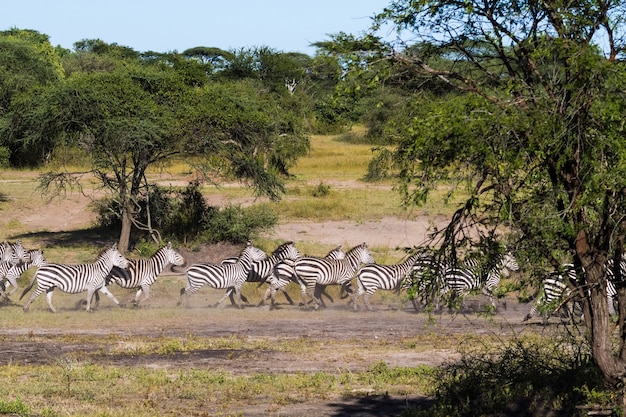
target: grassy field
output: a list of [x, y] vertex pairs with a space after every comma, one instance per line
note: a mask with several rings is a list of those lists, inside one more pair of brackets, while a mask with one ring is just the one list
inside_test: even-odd
[[[243, 310], [206, 308], [222, 294], [207, 290], [195, 299], [195, 308], [185, 309], [175, 306], [185, 277], [165, 274], [154, 286], [150, 308], [118, 309], [104, 296], [99, 311], [87, 315], [77, 309], [85, 294], [71, 295], [55, 292], [54, 301], [60, 313], [49, 313], [42, 294], [27, 314], [20, 309], [20, 302], [1, 306], [0, 338], [4, 347], [0, 376], [3, 392], [0, 396], [0, 414], [26, 416], [68, 416], [247, 415], [241, 410], [254, 410], [251, 415], [312, 415], [316, 406], [347, 403], [380, 399], [382, 405], [406, 406], [408, 400], [432, 393], [434, 366], [407, 366], [401, 359], [426, 352], [447, 351], [471, 339], [437, 333], [438, 323], [426, 315], [409, 315], [403, 308], [404, 296], [379, 292], [371, 302], [384, 305], [386, 310], [367, 316], [343, 309], [314, 313], [289, 306], [277, 311], [248, 308]], [[292, 170], [295, 177], [287, 182], [287, 196], [275, 206], [282, 221], [303, 219], [318, 220], [375, 220], [385, 216], [407, 217], [391, 181], [373, 184], [362, 182], [371, 154], [370, 146], [347, 144], [331, 136], [315, 136], [309, 156], [302, 158]], [[37, 189], [37, 173], [28, 171], [1, 171], [0, 180], [1, 238], [10, 239], [23, 234], [26, 247], [37, 247], [43, 239], [54, 238], [63, 243], [46, 246], [46, 258], [72, 263], [93, 261], [97, 247], [64, 239], [63, 233], [48, 233], [45, 227], [30, 235], [33, 226], [15, 213], [47, 216], [46, 199]], [[248, 189], [232, 183], [220, 188], [206, 186], [203, 191], [210, 199], [213, 195], [234, 202], [254, 198]], [[184, 165], [176, 162], [163, 171], [166, 182], [176, 180], [182, 184], [192, 175]], [[433, 204], [414, 210], [411, 215], [449, 214], [454, 207], [444, 207], [438, 197]], [[218, 367], [195, 365], [193, 357], [226, 354]], [[250, 334], [250, 327], [278, 323], [266, 333]], [[247, 283], [246, 294], [257, 301], [263, 292]], [[116, 289], [115, 293], [128, 304], [135, 291]], [[309, 357], [317, 357], [320, 364], [308, 368], [298, 365]], [[246, 369], [247, 365], [267, 360], [268, 370]], [[299, 337], [278, 336], [286, 327], [292, 326]], [[324, 336], [328, 325], [339, 326], [334, 336]], [[52, 225], [71, 215], [69, 211], [51, 219]], [[365, 325], [376, 325], [374, 334], [358, 330]], [[305, 253], [319, 253], [327, 248], [306, 247]], [[79, 196], [70, 194], [63, 196], [70, 206]], [[390, 357], [401, 358], [396, 366], [387, 365]], [[32, 275], [31, 271], [20, 281], [22, 289]], [[293, 362], [292, 368], [271, 367], [282, 364]], [[418, 334], [408, 329], [409, 325], [424, 330]], [[320, 337], [308, 337], [307, 329], [318, 333]], [[218, 335], [221, 325], [230, 336]], [[315, 195], [318, 189], [326, 188], [327, 194]], [[290, 295], [297, 300], [298, 290], [293, 288]], [[487, 344], [485, 337], [472, 343]], [[88, 192], [94, 186], [86, 183]]]

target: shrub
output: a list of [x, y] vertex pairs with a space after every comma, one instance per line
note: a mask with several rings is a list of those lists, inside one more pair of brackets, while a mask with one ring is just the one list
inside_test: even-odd
[[[202, 243], [214, 243], [219, 242], [244, 243], [255, 238], [261, 231], [274, 227], [278, 221], [278, 216], [269, 205], [260, 205], [243, 208], [239, 206], [229, 206], [220, 208], [207, 205], [198, 182], [192, 182], [184, 190], [168, 189], [154, 185], [150, 187], [150, 191], [147, 196], [143, 196], [137, 204], [139, 208], [138, 221], [143, 224], [150, 222], [152, 228], [159, 230], [163, 239], [188, 242], [202, 241]], [[102, 199], [94, 204], [98, 213], [98, 225], [107, 228], [120, 228], [119, 203], [112, 199]], [[134, 230], [133, 235], [135, 241], [146, 237], [148, 233]]]
[[[427, 410], [414, 410], [406, 412], [402, 416], [485, 416], [508, 415], [542, 415], [569, 416], [577, 414], [576, 406], [601, 398], [597, 393], [603, 386], [601, 374], [592, 361], [590, 353], [585, 346], [571, 337], [554, 339], [520, 338], [506, 343], [494, 352], [494, 346], [485, 346], [476, 352], [468, 352], [457, 362], [442, 367], [436, 381], [432, 406]], [[615, 396], [608, 395], [601, 397], [606, 400], [616, 401]]]

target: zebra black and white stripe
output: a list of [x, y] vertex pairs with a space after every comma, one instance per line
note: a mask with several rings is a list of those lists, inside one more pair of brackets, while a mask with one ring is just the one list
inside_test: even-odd
[[[573, 264], [566, 264], [562, 266], [562, 271], [553, 271], [547, 274], [542, 280], [540, 293], [523, 321], [529, 320], [541, 311], [545, 322], [555, 311], [559, 310], [562, 306], [566, 306], [566, 314], [572, 319], [574, 318], [575, 300], [571, 300], [571, 291], [565, 277], [573, 283], [577, 282], [577, 273]], [[551, 311], [542, 311], [551, 307]]]
[[345, 287], [350, 294], [353, 290], [350, 282], [362, 264], [370, 264], [375, 262], [365, 242], [354, 247], [347, 252], [344, 259], [333, 260], [321, 258], [307, 257], [303, 257], [296, 260], [294, 264], [294, 272], [297, 278], [303, 283], [307, 293], [314, 301], [316, 310], [322, 303], [315, 292], [316, 285], [340, 285]]
[[[13, 265], [7, 264], [12, 266], [7, 271], [2, 273], [7, 282], [1, 295], [6, 299], [18, 289], [17, 281], [24, 272], [34, 266], [40, 267], [46, 264], [46, 261], [41, 249], [27, 251], [27, 261]], [[11, 291], [8, 291], [9, 286], [13, 287]]]
[[[294, 271], [295, 259], [285, 259], [276, 263], [267, 281], [269, 286], [265, 293], [264, 297], [260, 304], [264, 304], [271, 297], [271, 305], [275, 306], [275, 293], [280, 290], [287, 295], [286, 286], [292, 282], [301, 286], [301, 294], [306, 294], [306, 286], [303, 282], [299, 281]], [[323, 258], [330, 259], [345, 259], [345, 254], [343, 251], [343, 245], [339, 245], [326, 254]], [[332, 302], [332, 298], [325, 291], [325, 287], [316, 287], [316, 294], [323, 304], [323, 296], [328, 297]], [[306, 298], [302, 296], [301, 305], [306, 305]]]
[[[189, 296], [193, 294], [205, 285], [209, 286], [216, 289], [223, 289], [234, 288], [238, 306], [242, 308], [241, 292], [241, 288], [247, 277], [253, 262], [261, 260], [265, 258], [266, 254], [261, 250], [249, 243], [241, 253], [236, 263], [221, 264], [201, 263], [192, 265], [187, 271], [187, 286], [181, 289], [180, 294], [179, 305], [182, 304], [182, 298], [186, 295], [187, 305], [189, 305]], [[228, 291], [217, 303], [219, 306], [225, 298], [229, 295]]]
[[411, 272], [419, 258], [425, 256], [419, 252], [407, 258], [404, 262], [392, 265], [369, 264], [364, 266], [358, 271], [356, 280], [358, 288], [354, 293], [352, 300], [354, 310], [358, 310], [358, 299], [362, 294], [366, 306], [369, 311], [373, 310], [369, 300], [372, 295], [379, 289], [384, 290], [395, 290], [399, 288], [403, 281]]
[[482, 271], [478, 259], [471, 258], [466, 260], [461, 264], [457, 266], [446, 267], [444, 275], [444, 283], [446, 287], [443, 292], [452, 291], [454, 295], [462, 298], [468, 295], [471, 290], [480, 290], [485, 295], [489, 297], [492, 306], [496, 308], [493, 292], [498, 286], [503, 276], [508, 276], [509, 271], [515, 271], [519, 270], [519, 265], [513, 256], [509, 254], [505, 254], [497, 261], [495, 265], [486, 271]]
[[[270, 278], [274, 268], [278, 262], [290, 260], [294, 260], [302, 256], [296, 246], [291, 240], [280, 245], [274, 250], [270, 256], [264, 259], [253, 262], [250, 270], [247, 275], [246, 282], [266, 283]], [[234, 289], [232, 288], [228, 290], [231, 304], [235, 304], [233, 296]], [[237, 258], [229, 258], [221, 262], [223, 263], [234, 263]], [[290, 304], [293, 304], [293, 302], [285, 290], [282, 291]], [[262, 304], [264, 300], [259, 303]], [[242, 299], [244, 298], [242, 294]]]
[[150, 296], [150, 286], [154, 284], [158, 276], [167, 265], [183, 266], [185, 262], [184, 258], [177, 251], [172, 248], [171, 241], [168, 244], [162, 247], [153, 254], [150, 258], [146, 259], [128, 260], [128, 268], [113, 267], [106, 280], [107, 286], [114, 282], [122, 288], [133, 289], [137, 289], [133, 304], [138, 307], [140, 303], [148, 300]]
[[78, 293], [87, 291], [86, 311], [91, 311], [91, 300], [96, 291], [101, 291], [119, 305], [118, 301], [105, 287], [105, 279], [114, 266], [126, 268], [128, 263], [125, 257], [118, 251], [117, 246], [113, 246], [102, 253], [94, 263], [70, 265], [54, 263], [41, 266], [37, 271], [31, 283], [24, 291], [20, 299], [32, 288], [34, 283], [37, 282], [36, 290], [31, 295], [28, 301], [23, 307], [24, 311], [28, 311], [29, 306], [37, 296], [45, 292], [48, 305], [52, 312], [57, 312], [52, 303], [52, 295], [55, 288], [67, 293]]
[[[578, 307], [580, 317], [581, 313], [580, 300], [576, 300], [571, 290], [562, 273], [558, 271], [552, 271], [543, 278], [540, 291], [540, 294], [523, 321], [527, 321], [536, 315], [539, 311], [548, 309], [547, 305], [555, 307], [549, 311], [542, 311], [544, 322], [553, 314], [563, 306], [568, 317], [573, 320], [576, 315], [576, 307]], [[606, 267], [606, 274], [607, 278], [606, 287], [608, 309], [610, 315], [616, 314], [615, 308], [613, 303], [617, 293], [614, 280], [613, 260], [608, 260]], [[576, 270], [573, 264], [565, 264], [561, 267], [571, 284], [577, 285], [578, 279]], [[620, 262], [620, 266], [622, 275], [626, 274], [626, 257]]]

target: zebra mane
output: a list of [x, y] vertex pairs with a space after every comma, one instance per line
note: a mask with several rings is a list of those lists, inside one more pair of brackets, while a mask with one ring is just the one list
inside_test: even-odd
[[367, 244], [364, 242], [359, 245], [355, 246], [346, 252], [346, 257], [355, 252], [362, 250], [367, 247]]
[[272, 252], [272, 256], [281, 254], [282, 253], [286, 251], [287, 247], [288, 247], [294, 244], [294, 242], [292, 241], [287, 241], [289, 242], [285, 242], [280, 245]]

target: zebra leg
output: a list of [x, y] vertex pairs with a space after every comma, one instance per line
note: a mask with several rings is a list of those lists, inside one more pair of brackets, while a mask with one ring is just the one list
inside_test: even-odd
[[37, 297], [44, 291], [38, 288], [37, 288], [35, 292], [32, 293], [27, 302], [23, 307], [23, 311], [26, 312], [29, 310], [29, 306], [34, 300]]
[[215, 304], [215, 307], [220, 307], [222, 303], [227, 297], [230, 298], [231, 298], [231, 302], [234, 306], [235, 305], [234, 300], [232, 293], [233, 293], [234, 289], [233, 287], [229, 288], [228, 288], [226, 292], [222, 298]]
[[310, 285], [306, 287], [306, 292], [312, 299], [314, 303], [314, 309], [317, 310], [319, 309], [320, 305], [323, 305], [323, 302], [319, 299], [317, 298], [316, 293], [316, 285], [314, 282], [313, 285]]
[[289, 295], [285, 288], [281, 288], [281, 290], [283, 293], [283, 294], [290, 305], [294, 305], [294, 303], [290, 296]]
[[[150, 297], [150, 287], [151, 286], [143, 284], [137, 292], [136, 295], [134, 302], [134, 307], [139, 308], [140, 304], [141, 303], [145, 303]], [[143, 297], [139, 297], [142, 295], [143, 293]]]
[[243, 308], [243, 304], [242, 297], [244, 298], [241, 293], [241, 288], [240, 286], [236, 286], [234, 289], [235, 294], [237, 302], [238, 302], [237, 306], [240, 310], [241, 309]]
[[109, 297], [113, 302], [119, 306], [121, 306], [119, 302], [115, 296], [104, 286], [97, 290], [95, 291], [100, 291]]
[[[53, 306], [52, 302], [53, 288], [52, 288], [47, 292], [46, 296], [46, 300], [49, 307], [53, 313], [56, 313], [57, 311], [55, 307]], [[30, 303], [30, 300], [29, 301]]]
[[364, 291], [359, 285], [359, 289], [356, 291], [354, 293], [352, 297], [352, 302], [354, 311], [357, 311], [358, 309], [358, 299], [364, 292]]
[[368, 310], [369, 311], [373, 311], [373, 309], [371, 305], [369, 300], [370, 298], [373, 294], [373, 292], [371, 292], [367, 291], [364, 296], [364, 301]]

